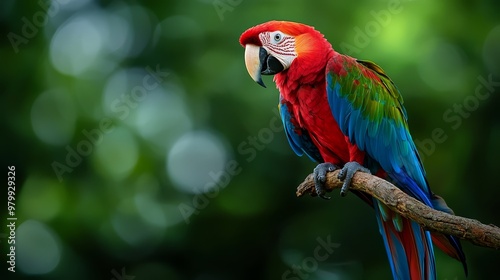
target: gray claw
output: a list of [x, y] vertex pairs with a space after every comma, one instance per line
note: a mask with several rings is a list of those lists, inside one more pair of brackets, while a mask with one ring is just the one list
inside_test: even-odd
[[332, 172], [339, 168], [333, 164], [331, 163], [321, 163], [316, 166], [316, 167], [313, 172], [314, 174], [314, 178], [316, 194], [320, 197], [324, 199], [330, 199], [330, 197], [326, 196], [325, 193], [326, 193], [325, 189], [326, 175], [328, 172]]
[[356, 172], [360, 171], [366, 173], [371, 174], [370, 170], [364, 167], [357, 162], [353, 161], [345, 164], [343, 168], [341, 170], [338, 175], [338, 179], [344, 181], [343, 185], [340, 193], [342, 197], [346, 196], [349, 190], [351, 184], [352, 178]]

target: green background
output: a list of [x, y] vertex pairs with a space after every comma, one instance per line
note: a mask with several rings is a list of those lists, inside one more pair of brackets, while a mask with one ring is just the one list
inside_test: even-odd
[[[390, 279], [390, 270], [372, 210], [353, 195], [342, 198], [335, 191], [330, 202], [311, 197], [295, 198], [295, 188], [316, 165], [305, 158], [296, 157], [289, 147], [276, 114], [278, 94], [270, 77], [264, 77], [267, 90], [254, 83], [246, 72], [239, 35], [249, 27], [273, 19], [298, 21], [317, 27], [337, 51], [380, 64], [398, 86], [404, 98], [412, 134], [421, 153], [433, 191], [444, 197], [457, 214], [500, 226], [498, 203], [500, 192], [497, 176], [500, 138], [499, 91], [500, 71], [500, 8], [496, 1], [224, 1], [53, 1], [48, 11], [45, 2], [7, 0], [0, 3], [1, 59], [2, 168], [7, 182], [7, 166], [16, 166], [16, 273], [8, 273], [7, 183], [1, 193], [1, 274], [11, 279], [209, 279]], [[488, 279], [499, 272], [500, 252], [462, 242], [469, 264], [469, 279]], [[438, 279], [465, 279], [460, 263], [436, 251]], [[336, 248], [320, 261], [314, 251], [328, 252], [319, 245], [329, 240]], [[302, 266], [302, 273], [287, 273], [294, 266]], [[481, 81], [493, 80], [488, 88]]]

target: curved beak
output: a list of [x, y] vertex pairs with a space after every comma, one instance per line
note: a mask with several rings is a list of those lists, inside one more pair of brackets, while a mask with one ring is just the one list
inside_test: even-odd
[[271, 55], [262, 47], [256, 45], [250, 44], [245, 45], [245, 62], [247, 70], [252, 79], [260, 85], [266, 87], [262, 80], [261, 75], [272, 75], [280, 72], [284, 70], [284, 67], [278, 59]]

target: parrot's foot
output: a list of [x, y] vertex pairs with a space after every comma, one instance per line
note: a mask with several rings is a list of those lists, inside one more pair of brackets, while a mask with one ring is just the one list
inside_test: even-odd
[[315, 188], [316, 194], [320, 197], [324, 199], [330, 199], [330, 197], [326, 196], [325, 195], [326, 191], [325, 190], [326, 175], [328, 172], [332, 172], [339, 168], [338, 167], [331, 163], [320, 163], [315, 167], [313, 172], [314, 176]]
[[343, 168], [341, 170], [338, 175], [338, 179], [344, 181], [343, 185], [341, 189], [341, 196], [346, 196], [348, 191], [350, 187], [352, 178], [356, 172], [360, 171], [366, 173], [371, 174], [370, 170], [364, 167], [357, 162], [353, 161], [345, 164]]

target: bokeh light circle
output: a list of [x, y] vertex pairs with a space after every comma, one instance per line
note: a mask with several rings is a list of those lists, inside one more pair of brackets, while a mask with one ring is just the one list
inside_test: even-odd
[[435, 90], [440, 91], [458, 91], [464, 88], [466, 82], [465, 61], [461, 50], [456, 45], [440, 40], [436, 40], [428, 43], [428, 45], [423, 47], [426, 53], [423, 59], [419, 61], [418, 68], [420, 76], [426, 84]]
[[18, 226], [16, 233], [16, 263], [21, 271], [27, 274], [47, 274], [55, 269], [59, 263], [61, 258], [61, 246], [57, 235], [46, 225], [40, 222], [33, 220], [27, 220]]
[[197, 131], [186, 133], [176, 141], [167, 155], [167, 173], [180, 191], [191, 193], [199, 193], [208, 191], [215, 185], [210, 182], [217, 182], [220, 173], [224, 168], [227, 157], [227, 153], [222, 141], [219, 137], [212, 133], [207, 131]]
[[50, 90], [39, 95], [34, 102], [31, 109], [31, 122], [34, 132], [39, 139], [48, 144], [57, 145], [62, 145], [68, 143], [74, 133], [76, 118], [77, 118], [75, 105], [73, 100], [68, 93], [60, 90]]
[[115, 127], [110, 131], [103, 135], [102, 143], [97, 144], [95, 148], [95, 157], [96, 169], [104, 175], [117, 180], [123, 179], [130, 174], [137, 163], [139, 155], [139, 150], [137, 142], [132, 134], [125, 127]]

